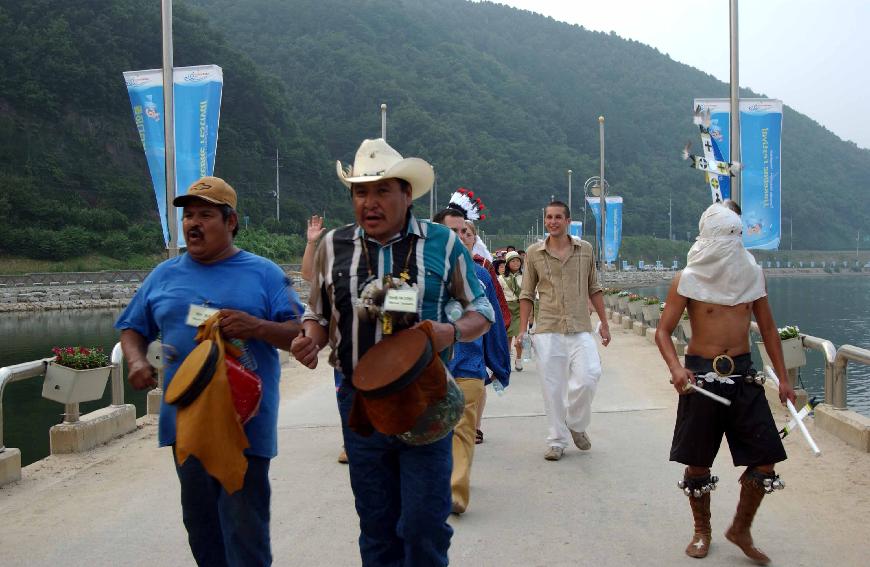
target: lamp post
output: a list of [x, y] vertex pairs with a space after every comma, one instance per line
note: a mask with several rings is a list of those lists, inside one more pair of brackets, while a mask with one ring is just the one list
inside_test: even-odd
[[568, 168], [567, 174], [568, 172], [568, 207], [570, 212], [572, 205], [572, 170]]
[[604, 170], [605, 166], [604, 124], [605, 119], [603, 115], [598, 118], [599, 123], [600, 145], [600, 177], [601, 181], [600, 204], [600, 243], [598, 252], [599, 258], [599, 267], [603, 269], [605, 255], [604, 254], [606, 229], [606, 217], [605, 186], [604, 182], [605, 178]]
[[[738, 31], [738, 0], [730, 0], [729, 20], [730, 24], [730, 138], [730, 159], [732, 163], [741, 163], [740, 138], [739, 80]], [[741, 179], [739, 171], [735, 176], [731, 177], [731, 198], [739, 207], [741, 204]]]
[[166, 211], [169, 240], [167, 245], [169, 258], [178, 257], [178, 233], [177, 210], [173, 203], [176, 193], [176, 161], [174, 123], [173, 36], [172, 27], [172, 0], [162, 0], [161, 7], [162, 39], [162, 69], [164, 112], [165, 164], [165, 184]]

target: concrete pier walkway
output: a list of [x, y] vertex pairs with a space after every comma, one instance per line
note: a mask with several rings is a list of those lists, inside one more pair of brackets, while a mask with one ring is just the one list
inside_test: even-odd
[[[590, 452], [569, 448], [561, 462], [544, 461], [546, 426], [535, 362], [512, 376], [512, 385], [502, 398], [490, 392], [483, 425], [486, 441], [477, 447], [473, 469], [471, 501], [467, 514], [449, 519], [455, 530], [450, 553], [451, 565], [473, 567], [598, 565], [603, 566], [750, 565], [740, 551], [722, 537], [736, 506], [739, 475], [724, 444], [713, 470], [722, 480], [713, 497], [713, 546], [702, 564], [682, 553], [693, 532], [687, 498], [675, 487], [683, 467], [667, 461], [677, 399], [655, 347], [642, 337], [616, 329], [611, 347], [601, 349], [605, 370], [594, 405]], [[177, 482], [169, 450], [156, 448], [156, 428], [152, 418], [143, 418], [139, 431], [84, 455], [53, 456], [25, 468], [22, 481], [0, 488], [0, 564], [7, 566], [193, 566], [182, 525]], [[280, 455], [272, 462], [272, 541], [276, 566], [358, 566], [357, 523], [346, 467], [335, 462], [341, 445], [331, 372], [322, 359], [321, 368], [311, 373], [292, 362], [285, 370], [279, 434]], [[870, 456], [809, 425], [824, 455], [816, 460], [798, 433], [785, 439], [790, 459], [777, 468], [788, 488], [764, 499], [753, 530], [756, 543], [773, 558], [773, 565], [866, 567], [870, 549]], [[776, 407], [777, 423], [785, 422], [784, 411]]]

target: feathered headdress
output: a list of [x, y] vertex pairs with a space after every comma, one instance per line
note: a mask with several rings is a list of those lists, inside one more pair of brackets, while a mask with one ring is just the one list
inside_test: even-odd
[[474, 193], [466, 188], [460, 188], [452, 194], [447, 207], [457, 210], [462, 213], [466, 219], [474, 221], [486, 219], [486, 215], [481, 212], [486, 208], [480, 198], [475, 198]]

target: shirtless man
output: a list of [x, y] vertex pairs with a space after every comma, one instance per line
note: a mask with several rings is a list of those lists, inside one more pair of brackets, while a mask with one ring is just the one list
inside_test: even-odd
[[[719, 478], [710, 475], [710, 469], [725, 433], [735, 466], [747, 466], [740, 479], [741, 493], [734, 519], [724, 536], [742, 550], [746, 556], [760, 564], [768, 564], [769, 558], [754, 546], [750, 531], [751, 523], [764, 495], [784, 486], [774, 471], [774, 464], [787, 459], [764, 393], [763, 378], [752, 367], [749, 339], [750, 318], [754, 316], [780, 382], [779, 399], [794, 401], [795, 395], [787, 380], [779, 337], [767, 296], [764, 278], [760, 268], [742, 245], [742, 224], [736, 203], [714, 204], [703, 213], [699, 225], [700, 235], [688, 255], [686, 269], [674, 277], [656, 333], [656, 343], [670, 371], [672, 384], [680, 397], [670, 459], [687, 465], [679, 485], [688, 496], [694, 519], [694, 536], [685, 551], [691, 557], [702, 558], [708, 554], [711, 539], [710, 494]], [[684, 365], [680, 363], [671, 336], [684, 311], [688, 310], [692, 331]], [[694, 395], [690, 384], [696, 384], [731, 401], [730, 407], [701, 395]]]

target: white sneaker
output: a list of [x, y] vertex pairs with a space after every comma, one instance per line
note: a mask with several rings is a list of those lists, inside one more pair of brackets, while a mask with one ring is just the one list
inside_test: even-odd
[[550, 446], [546, 452], [544, 456], [545, 460], [552, 461], [557, 461], [561, 459], [565, 450], [559, 446]]
[[574, 442], [578, 449], [585, 451], [591, 449], [591, 440], [586, 432], [576, 432], [572, 430], [569, 430], [572, 436]]
[[523, 371], [523, 362], [521, 358], [517, 358], [515, 361], [515, 365], [514, 366], [515, 370], [519, 372]]

